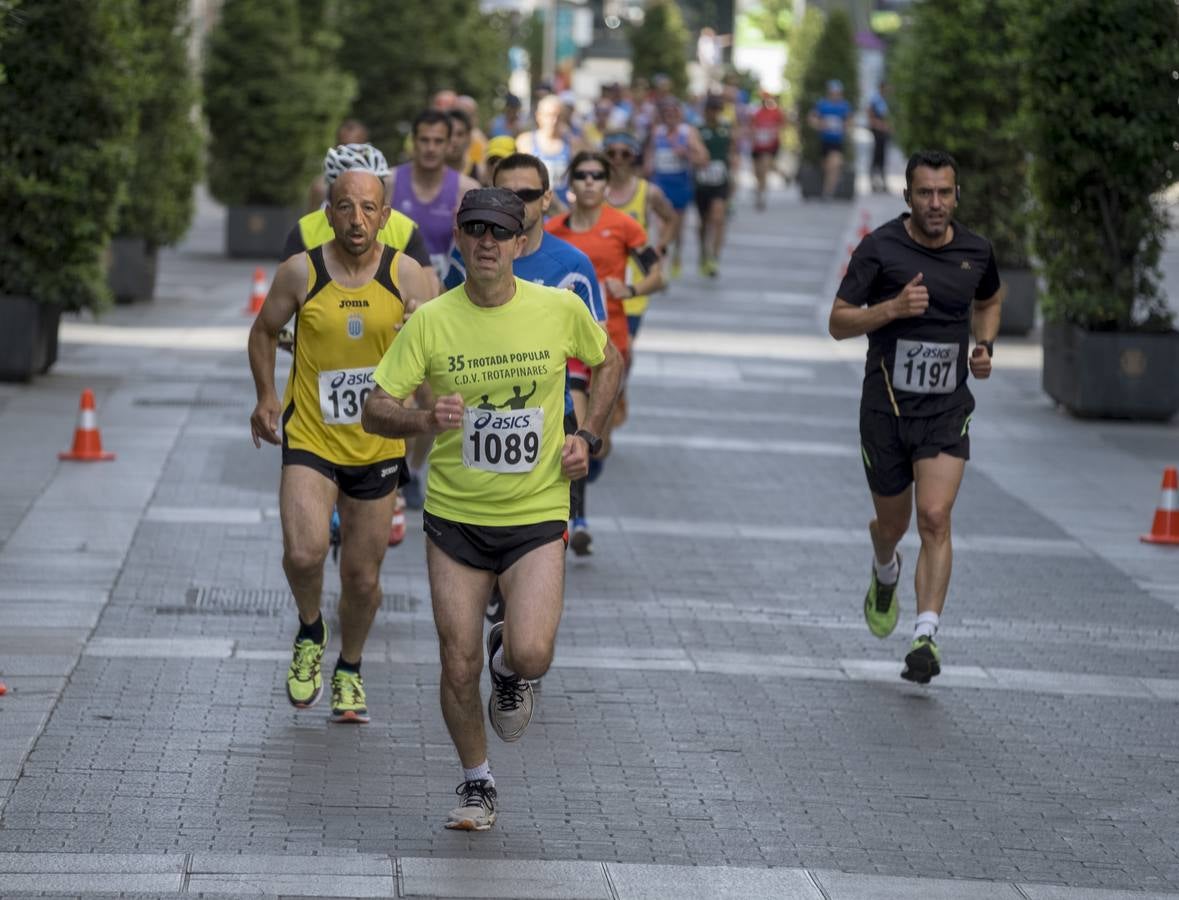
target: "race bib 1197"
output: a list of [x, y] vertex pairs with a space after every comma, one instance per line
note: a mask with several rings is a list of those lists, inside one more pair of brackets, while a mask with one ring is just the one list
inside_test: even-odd
[[957, 367], [959, 343], [937, 343], [902, 339], [897, 341], [893, 373], [893, 385], [896, 390], [922, 394], [950, 394], [957, 388]]
[[465, 407], [463, 417], [463, 462], [466, 467], [497, 473], [526, 473], [534, 468], [538, 460], [542, 443], [544, 416], [544, 408], [534, 407], [504, 411]]

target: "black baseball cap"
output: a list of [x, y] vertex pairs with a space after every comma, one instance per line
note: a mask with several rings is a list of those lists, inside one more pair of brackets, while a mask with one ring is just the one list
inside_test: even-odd
[[525, 213], [524, 203], [514, 192], [503, 188], [481, 188], [468, 191], [463, 198], [457, 213], [456, 221], [460, 226], [468, 222], [484, 222], [505, 227], [516, 233], [522, 233]]

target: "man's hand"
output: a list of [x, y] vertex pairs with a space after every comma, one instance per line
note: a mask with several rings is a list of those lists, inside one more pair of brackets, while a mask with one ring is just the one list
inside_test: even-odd
[[251, 432], [251, 437], [256, 448], [260, 448], [262, 441], [276, 445], [281, 444], [281, 439], [277, 431], [278, 422], [281, 410], [278, 398], [273, 396], [258, 402], [250, 418]]
[[437, 398], [432, 409], [432, 419], [431, 423], [435, 431], [440, 432], [462, 428], [462, 418], [465, 407], [462, 396], [458, 392]]
[[972, 376], [977, 379], [985, 379], [989, 377], [991, 373], [992, 365], [991, 357], [985, 346], [976, 345], [973, 350], [968, 362], [970, 371]]
[[902, 290], [892, 301], [896, 318], [906, 318], [920, 316], [925, 312], [929, 304], [929, 296], [928, 289], [922, 285], [923, 273], [918, 273]]
[[626, 284], [623, 280], [613, 277], [607, 277], [603, 283], [607, 293], [611, 298], [620, 299], [628, 299], [632, 296], [630, 290], [630, 286]]
[[588, 476], [589, 460], [588, 447], [585, 440], [575, 435], [566, 435], [561, 457], [562, 474], [572, 482]]

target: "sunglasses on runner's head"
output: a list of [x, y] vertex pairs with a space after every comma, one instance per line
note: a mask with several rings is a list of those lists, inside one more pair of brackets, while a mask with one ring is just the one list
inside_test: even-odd
[[520, 200], [525, 203], [529, 203], [534, 202], [542, 198], [545, 192], [543, 189], [537, 188], [531, 189], [520, 189], [513, 191]]
[[500, 225], [477, 221], [464, 223], [461, 227], [465, 234], [474, 238], [482, 238], [489, 229], [493, 238], [499, 242], [507, 241], [517, 236], [520, 233]]
[[593, 171], [581, 170], [571, 174], [571, 180], [581, 180], [604, 181], [608, 178], [606, 172], [597, 170]]

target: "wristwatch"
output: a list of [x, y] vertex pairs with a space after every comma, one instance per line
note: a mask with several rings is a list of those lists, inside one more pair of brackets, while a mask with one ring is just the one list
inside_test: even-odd
[[986, 348], [989, 357], [993, 358], [994, 354], [994, 342], [990, 340], [983, 340], [979, 341], [976, 341], [976, 346], [981, 346]]
[[591, 455], [595, 455], [601, 451], [603, 442], [601, 438], [585, 429], [580, 429], [575, 432], [575, 436], [582, 438], [586, 443]]

